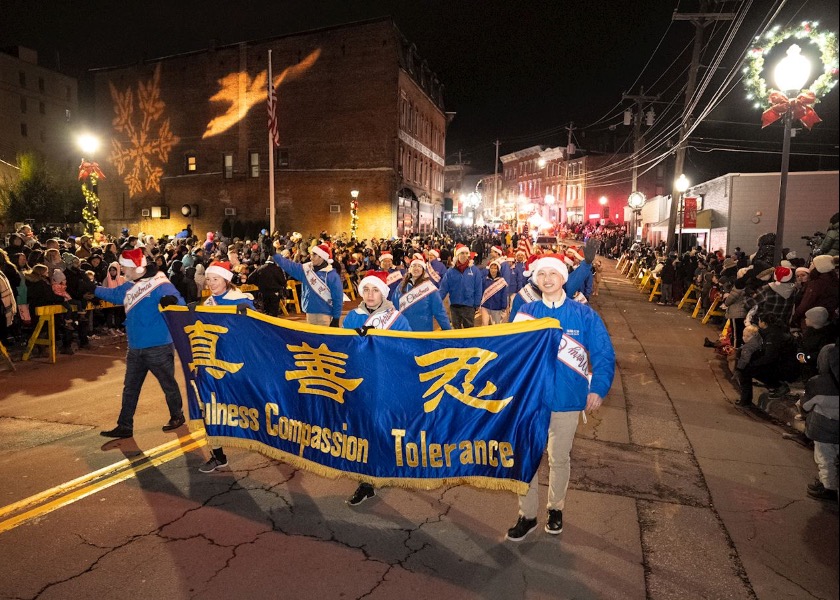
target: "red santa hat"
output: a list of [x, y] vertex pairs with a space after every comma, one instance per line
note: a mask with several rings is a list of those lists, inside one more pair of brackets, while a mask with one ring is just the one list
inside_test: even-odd
[[454, 253], [456, 256], [461, 253], [464, 252], [468, 254], [471, 253], [469, 249], [466, 245], [458, 243], [460, 244], [456, 244], [455, 250]]
[[425, 268], [426, 263], [424, 258], [422, 254], [418, 253], [415, 253], [412, 258], [410, 262], [409, 267], [413, 266], [415, 263], [420, 265]]
[[504, 255], [504, 253], [501, 247], [496, 245], [495, 245], [490, 248], [491, 251], [495, 251], [496, 252], [500, 255]]
[[359, 282], [358, 289], [360, 293], [363, 293], [365, 286], [372, 285], [381, 292], [384, 298], [387, 298], [390, 291], [386, 281], [388, 273], [383, 271], [372, 271]]
[[578, 261], [583, 261], [584, 257], [573, 247], [571, 247], [566, 251], [566, 255]]
[[205, 276], [214, 275], [222, 278], [229, 282], [232, 280], [233, 276], [230, 263], [226, 261], [215, 261], [205, 270]]
[[793, 277], [793, 271], [787, 267], [780, 266], [775, 268], [774, 273], [774, 280], [780, 283], [789, 282]]
[[316, 254], [326, 261], [327, 263], [332, 264], [333, 262], [332, 255], [332, 251], [330, 247], [327, 243], [322, 243], [322, 244], [315, 246], [311, 249], [311, 253]]
[[435, 249], [430, 249], [428, 252], [428, 253], [430, 257], [433, 256], [436, 258], [440, 258], [440, 253]]
[[533, 277], [541, 270], [549, 268], [552, 268], [559, 272], [563, 278], [564, 282], [568, 280], [568, 269], [564, 261], [565, 256], [556, 254], [547, 254], [539, 257], [530, 267], [530, 276]]
[[387, 259], [393, 261], [393, 256], [390, 252], [386, 251], [386, 252], [381, 253], [379, 259], [381, 261]]
[[137, 248], [130, 250], [125, 250], [120, 254], [119, 263], [121, 266], [139, 269], [143, 269], [147, 266], [147, 262], [145, 254], [142, 248]]

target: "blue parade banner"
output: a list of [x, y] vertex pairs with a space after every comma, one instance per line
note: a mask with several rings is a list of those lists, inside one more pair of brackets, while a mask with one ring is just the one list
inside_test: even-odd
[[190, 425], [193, 430], [203, 427], [216, 444], [250, 449], [324, 476], [344, 475], [376, 485], [428, 489], [458, 483], [524, 494], [539, 465], [545, 447], [550, 413], [543, 402], [554, 379], [561, 333], [557, 320], [545, 319], [466, 330], [414, 333], [371, 330], [364, 337], [353, 330], [320, 327], [275, 319], [250, 310], [239, 315], [234, 307], [198, 307], [194, 310], [173, 306], [163, 311], [182, 364], [188, 392]]

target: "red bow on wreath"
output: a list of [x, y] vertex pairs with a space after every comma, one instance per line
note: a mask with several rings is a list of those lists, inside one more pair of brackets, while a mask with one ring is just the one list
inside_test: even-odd
[[762, 128], [766, 127], [778, 120], [786, 113], [791, 110], [794, 119], [798, 119], [809, 130], [816, 124], [822, 121], [821, 119], [810, 105], [814, 104], [816, 100], [815, 93], [809, 90], [805, 90], [792, 100], [788, 99], [782, 92], [772, 92], [769, 97], [772, 106], [762, 114]]
[[104, 174], [99, 167], [98, 163], [86, 161], [83, 160], [80, 165], [78, 179], [81, 180], [85, 179], [94, 174], [98, 179], [102, 179], [106, 178]]

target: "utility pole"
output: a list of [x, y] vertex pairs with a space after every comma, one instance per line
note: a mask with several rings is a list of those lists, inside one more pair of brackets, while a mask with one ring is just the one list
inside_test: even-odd
[[[634, 116], [634, 143], [631, 193], [638, 191], [637, 183], [638, 181], [638, 167], [639, 157], [644, 146], [644, 140], [641, 129], [642, 117], [645, 104], [651, 102], [658, 100], [659, 96], [644, 96], [644, 87], [640, 87], [640, 93], [637, 95], [632, 95], [622, 94], [622, 100], [630, 100], [636, 103], [636, 108]], [[634, 209], [633, 213], [631, 245], [636, 239], [638, 224], [638, 214], [641, 212]]]
[[494, 219], [498, 218], [498, 190], [499, 186], [498, 177], [499, 149], [500, 145], [500, 141], [497, 139], [494, 144], [496, 149], [495, 153], [494, 172], [494, 184], [493, 207], [493, 213]]
[[715, 21], [733, 20], [737, 16], [733, 13], [707, 13], [709, 1], [701, 0], [699, 13], [679, 13], [675, 11], [672, 17], [672, 21], [691, 21], [695, 27], [695, 35], [691, 62], [685, 96], [685, 107], [682, 119], [682, 125], [675, 155], [675, 163], [671, 197], [667, 238], [667, 249], [674, 248], [677, 213], [677, 204], [673, 199], [680, 197], [680, 193], [676, 189], [676, 179], [683, 173], [685, 158], [686, 140], [692, 121], [690, 110], [691, 99], [696, 89], [697, 74], [700, 62], [704, 31], [706, 27]]
[[569, 162], [572, 153], [573, 145], [573, 131], [576, 130], [572, 121], [565, 129], [568, 131], [566, 151], [564, 154], [565, 158], [560, 189], [562, 194], [562, 207], [560, 204], [560, 198], [557, 199], [558, 205], [558, 225], [561, 220], [561, 211], [566, 210], [566, 222], [569, 222], [568, 213], [568, 204], [569, 194], [567, 189], [569, 180], [568, 176]]

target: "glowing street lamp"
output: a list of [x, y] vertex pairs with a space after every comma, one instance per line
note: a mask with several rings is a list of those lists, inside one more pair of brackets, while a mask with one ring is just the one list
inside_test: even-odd
[[638, 216], [646, 202], [646, 196], [641, 192], [636, 190], [631, 193], [628, 198], [628, 205], [633, 212], [632, 235], [632, 241], [635, 243], [637, 231], [637, 224]]
[[85, 200], [85, 205], [82, 211], [82, 216], [85, 223], [85, 229], [88, 234], [95, 235], [98, 231], [100, 224], [98, 217], [100, 200], [98, 196], [98, 180], [106, 177], [96, 162], [86, 159], [85, 156], [92, 158], [100, 146], [100, 140], [88, 132], [77, 137], [77, 145], [84, 154], [79, 167], [78, 179], [82, 182], [82, 190]]
[[[793, 97], [800, 92], [810, 76], [811, 66], [807, 58], [801, 55], [801, 48], [794, 43], [788, 49], [785, 57], [778, 63], [773, 72], [775, 81], [779, 90], [789, 97]], [[784, 220], [790, 149], [790, 142], [794, 110], [787, 110], [784, 115], [784, 131], [778, 209], [774, 255], [774, 265], [778, 265], [782, 258], [782, 254], [784, 230]]]
[[608, 202], [608, 200], [606, 196], [601, 196], [599, 199], [599, 203], [601, 206], [605, 206]]
[[682, 257], [682, 241], [684, 218], [684, 196], [689, 187], [689, 182], [687, 178], [684, 174], [680, 174], [675, 183], [675, 189], [680, 193], [679, 206], [680, 221], [679, 224], [679, 235], [677, 243], [678, 256]]
[[92, 157], [100, 147], [100, 140], [95, 136], [88, 133], [78, 135], [77, 140], [77, 145], [87, 157]]

